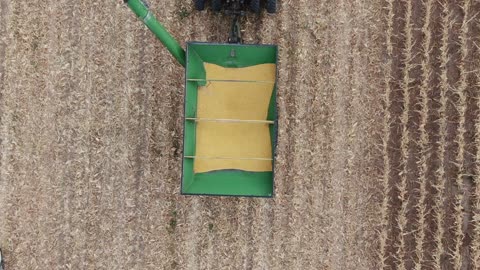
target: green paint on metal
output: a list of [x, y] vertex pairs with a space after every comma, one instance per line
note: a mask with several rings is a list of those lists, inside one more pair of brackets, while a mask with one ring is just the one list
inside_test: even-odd
[[217, 171], [195, 174], [194, 181], [191, 182], [185, 193], [212, 195], [226, 195], [249, 196], [261, 196], [268, 197], [272, 196], [273, 178], [272, 172], [248, 172], [237, 170], [220, 170], [222, 171]]
[[[204, 63], [207, 62], [225, 67], [236, 68], [247, 67], [261, 64], [272, 63], [277, 64], [277, 45], [252, 45], [230, 44], [196, 43], [187, 43], [187, 50], [185, 112], [186, 118], [195, 118], [197, 109], [197, 88], [201, 85], [205, 85], [206, 81], [189, 81], [189, 79], [196, 79], [205, 80], [205, 75]], [[273, 193], [273, 172], [249, 172], [238, 170], [224, 170], [201, 173], [193, 173], [194, 160], [189, 158], [183, 158], [182, 194], [224, 195], [241, 196], [256, 196], [271, 197]], [[196, 122], [185, 120], [184, 139], [184, 156], [195, 156]], [[268, 110], [267, 120], [277, 121], [276, 100], [276, 85], [275, 83]], [[274, 157], [276, 142], [276, 125], [270, 125], [270, 135], [272, 147], [272, 157]]]
[[144, 23], [155, 35], [164, 45], [180, 64], [185, 67], [185, 61], [186, 63], [185, 55], [185, 51], [179, 44], [157, 20], [154, 16], [150, 11], [145, 3], [141, 0], [126, 0], [127, 4], [132, 10]]
[[[189, 53], [189, 65], [190, 63], [192, 53], [201, 58], [203, 67], [203, 62], [213, 63], [225, 67], [235, 67], [239, 68], [268, 63], [276, 63], [277, 46], [273, 45], [252, 45], [230, 44], [199, 43], [198, 43], [188, 43], [187, 45]], [[187, 71], [187, 76], [192, 75], [199, 66], [190, 67]]]

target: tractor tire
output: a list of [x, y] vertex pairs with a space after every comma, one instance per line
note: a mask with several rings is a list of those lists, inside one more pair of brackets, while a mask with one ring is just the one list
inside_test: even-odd
[[206, 0], [194, 0], [195, 9], [198, 11], [202, 11], [206, 8], [205, 7]]
[[222, 8], [222, 0], [212, 0], [211, 4], [212, 8], [212, 10], [216, 12], [220, 12]]
[[266, 7], [267, 12], [272, 14], [275, 13], [276, 13], [276, 0], [267, 0]]
[[250, 0], [249, 6], [251, 11], [257, 14], [260, 13], [261, 9], [260, 4], [260, 0]]
[[4, 263], [2, 251], [0, 248], [0, 270], [4, 270]]

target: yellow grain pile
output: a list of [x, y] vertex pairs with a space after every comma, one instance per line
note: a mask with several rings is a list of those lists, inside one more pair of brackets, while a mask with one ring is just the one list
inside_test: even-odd
[[196, 137], [196, 157], [194, 168], [195, 172], [204, 172], [225, 169], [236, 169], [248, 171], [272, 171], [272, 165], [272, 152], [269, 128], [269, 123], [252, 121], [263, 121], [267, 120], [268, 109], [274, 85], [276, 68], [275, 64], [264, 64], [241, 68], [226, 68], [213, 64], [205, 63], [207, 85], [198, 88], [198, 101]]

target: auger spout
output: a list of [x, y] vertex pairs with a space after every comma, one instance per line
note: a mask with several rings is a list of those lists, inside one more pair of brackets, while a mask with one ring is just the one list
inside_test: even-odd
[[180, 45], [170, 34], [164, 27], [163, 25], [159, 23], [149, 9], [147, 4], [142, 0], [123, 0], [129, 7], [144, 23], [155, 35], [182, 66], [185, 67], [186, 61], [185, 51]]

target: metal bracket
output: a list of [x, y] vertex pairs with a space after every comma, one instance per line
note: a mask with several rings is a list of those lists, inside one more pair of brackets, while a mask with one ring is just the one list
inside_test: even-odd
[[228, 39], [228, 43], [242, 43], [243, 41], [241, 37], [241, 33], [240, 26], [239, 17], [237, 14], [233, 19], [230, 34]]

